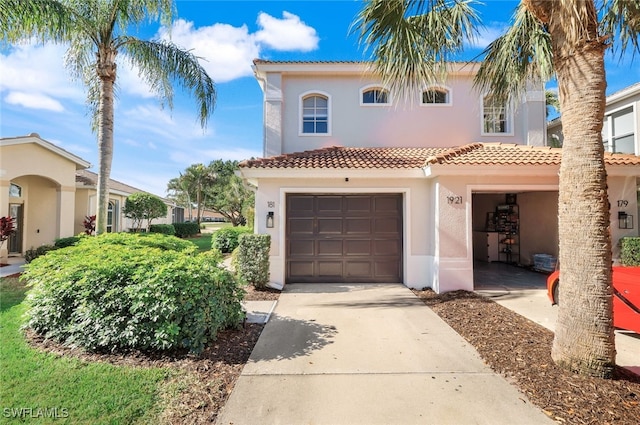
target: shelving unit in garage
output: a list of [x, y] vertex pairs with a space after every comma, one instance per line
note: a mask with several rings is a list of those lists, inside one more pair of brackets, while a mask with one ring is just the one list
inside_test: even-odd
[[498, 233], [498, 248], [499, 261], [514, 264], [519, 264], [520, 260], [519, 216], [519, 208], [517, 204], [503, 204], [496, 207], [496, 229]]

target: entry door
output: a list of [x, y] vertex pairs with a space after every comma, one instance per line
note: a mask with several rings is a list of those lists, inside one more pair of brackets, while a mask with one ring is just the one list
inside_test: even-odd
[[330, 283], [335, 282], [355, 283], [378, 282], [402, 282], [402, 194], [337, 194], [333, 195], [291, 194], [287, 196], [287, 230], [286, 253], [287, 283], [302, 282]]
[[22, 253], [23, 237], [23, 204], [10, 204], [9, 209], [9, 214], [14, 220], [14, 226], [15, 232], [10, 236], [8, 244], [8, 253]]

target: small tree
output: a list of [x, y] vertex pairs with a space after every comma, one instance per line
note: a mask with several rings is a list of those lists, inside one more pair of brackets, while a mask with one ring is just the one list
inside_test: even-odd
[[125, 206], [123, 211], [126, 217], [132, 219], [134, 227], [137, 231], [141, 231], [143, 220], [147, 220], [147, 225], [146, 229], [148, 230], [152, 220], [167, 215], [167, 205], [163, 202], [161, 198], [151, 194], [142, 192], [138, 192], [131, 195], [126, 199]]
[[85, 230], [85, 234], [89, 235], [93, 235], [96, 229], [96, 215], [92, 215], [90, 216], [85, 216], [85, 220], [83, 221], [83, 225]]

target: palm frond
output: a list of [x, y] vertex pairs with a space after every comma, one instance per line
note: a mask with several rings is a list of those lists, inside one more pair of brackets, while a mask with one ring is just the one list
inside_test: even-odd
[[56, 0], [1, 0], [0, 5], [0, 30], [2, 34], [2, 38], [5, 43], [14, 43], [33, 38], [40, 42], [48, 41], [60, 43], [69, 41], [72, 35], [84, 24], [82, 16], [78, 16], [73, 9]]
[[632, 48], [634, 54], [640, 52], [640, 2], [627, 0], [604, 0], [600, 11], [602, 18], [600, 32], [605, 35], [615, 39], [617, 43], [612, 43], [613, 53], [619, 53], [620, 57], [626, 52], [628, 48]]
[[479, 25], [478, 17], [473, 7], [477, 3], [473, 0], [371, 0], [365, 5], [352, 26], [352, 31], [360, 32], [360, 42], [370, 49], [372, 54], [374, 71], [380, 74], [385, 84], [402, 97], [409, 97], [420, 91], [427, 85], [441, 82], [446, 74], [448, 63], [454, 55], [462, 51], [465, 42], [475, 39]]
[[214, 110], [216, 99], [216, 89], [213, 81], [199, 62], [199, 58], [190, 52], [182, 49], [167, 41], [146, 41], [131, 37], [120, 37], [115, 43], [125, 51], [131, 64], [139, 68], [139, 76], [149, 84], [152, 90], [172, 108], [173, 104], [173, 95], [172, 82], [176, 82], [195, 96], [198, 105], [200, 125], [206, 127], [207, 122]]
[[474, 81], [475, 86], [482, 91], [487, 91], [499, 102], [506, 102], [516, 98], [526, 91], [528, 84], [545, 82], [554, 75], [552, 49], [550, 36], [545, 27], [525, 6], [521, 5], [514, 12], [513, 23], [506, 33], [491, 43], [483, 52], [484, 58]]

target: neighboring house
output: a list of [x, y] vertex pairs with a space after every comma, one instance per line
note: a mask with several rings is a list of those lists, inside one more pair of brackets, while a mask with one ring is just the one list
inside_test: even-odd
[[[453, 64], [449, 79], [441, 84], [427, 87], [409, 99], [401, 99], [382, 85], [364, 62], [279, 62], [255, 60], [254, 72], [264, 93], [264, 158], [245, 161], [239, 165], [242, 176], [256, 188], [255, 231], [271, 234], [270, 277], [275, 285], [297, 282], [401, 282], [412, 288], [432, 287], [436, 292], [473, 288], [474, 263], [496, 260], [522, 265], [532, 265], [537, 255], [558, 256], [558, 173], [562, 150], [546, 147], [545, 100], [543, 87], [531, 89], [516, 105], [498, 105], [472, 88], [476, 66]], [[614, 246], [621, 236], [638, 235], [637, 222], [628, 228], [619, 229], [617, 211], [633, 214], [637, 209], [637, 179], [640, 174], [640, 156], [607, 154], [609, 196], [613, 203], [611, 228]], [[498, 235], [496, 225], [503, 231], [508, 225], [513, 233]]]
[[[52, 243], [58, 238], [76, 235], [84, 231], [83, 222], [85, 216], [95, 214], [96, 206], [96, 189], [97, 175], [87, 170], [91, 164], [83, 159], [41, 138], [38, 134], [33, 133], [27, 136], [8, 138], [0, 138], [0, 215], [9, 215], [16, 218], [17, 230], [3, 249], [8, 249], [9, 253], [20, 255], [30, 248]], [[121, 211], [127, 196], [140, 190], [113, 180], [110, 180], [110, 197], [109, 231], [123, 231], [132, 226], [123, 216]], [[155, 220], [154, 223], [169, 223], [176, 221], [183, 221], [182, 209], [169, 205], [169, 212], [166, 218]], [[173, 220], [172, 215], [178, 215], [177, 219]]]
[[[606, 98], [605, 114], [602, 132], [604, 146], [607, 152], [622, 153], [626, 153], [640, 155], [640, 82], [614, 93]], [[547, 126], [547, 139], [561, 145], [563, 141], [562, 122], [560, 117], [549, 122]]]

